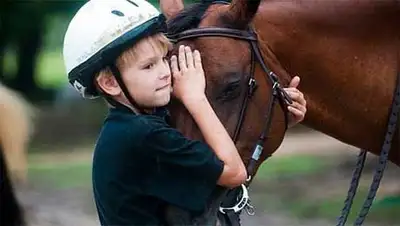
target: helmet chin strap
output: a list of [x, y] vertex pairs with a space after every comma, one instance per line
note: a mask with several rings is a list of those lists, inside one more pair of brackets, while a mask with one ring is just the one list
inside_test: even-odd
[[[122, 91], [132, 106], [140, 113], [144, 113], [144, 111], [139, 106], [133, 99], [128, 90], [122, 79], [121, 73], [115, 64], [116, 63], [113, 63], [109, 65], [109, 66], [112, 73], [116, 79], [117, 82], [122, 90]], [[110, 104], [115, 105], [115, 101], [114, 100], [110, 102]]]

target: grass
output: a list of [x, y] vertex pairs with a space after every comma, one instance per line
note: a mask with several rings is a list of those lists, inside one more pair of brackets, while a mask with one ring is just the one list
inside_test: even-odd
[[[287, 202], [285, 208], [293, 214], [299, 217], [308, 218], [325, 218], [331, 220], [335, 222], [337, 218], [340, 214], [344, 204], [345, 194], [343, 193], [342, 195], [338, 196], [325, 197], [317, 200], [304, 199], [300, 198], [294, 202]], [[400, 224], [400, 220], [398, 216], [400, 213], [400, 201], [396, 204], [390, 205], [378, 205], [376, 200], [372, 206], [366, 219], [368, 221], [378, 222], [388, 224]], [[358, 192], [354, 200], [351, 211], [348, 217], [348, 222], [354, 222], [357, 216], [360, 211], [368, 192], [368, 188], [364, 187], [361, 187]]]
[[261, 165], [256, 175], [257, 179], [261, 180], [266, 179], [272, 179], [283, 175], [287, 176], [291, 176], [305, 174], [325, 169], [330, 167], [331, 163], [327, 162], [321, 161], [319, 157], [315, 156], [303, 155], [291, 155], [293, 156], [288, 156], [276, 158], [277, 157], [272, 157]]
[[[320, 176], [331, 170], [337, 165], [334, 158], [329, 159], [313, 156], [287, 156], [272, 158], [263, 164], [258, 171], [251, 196], [255, 205], [269, 211], [282, 211], [299, 218], [311, 219], [314, 218], [324, 218], [330, 221], [334, 224], [341, 211], [345, 197], [346, 188], [340, 183], [333, 185], [339, 188], [339, 193], [324, 192], [323, 183], [332, 179], [324, 179]], [[29, 159], [30, 163], [29, 172], [31, 178], [51, 186], [56, 189], [66, 189], [80, 187], [91, 189], [91, 162], [89, 158], [84, 159], [65, 161], [60, 160], [52, 161], [51, 158], [42, 157], [49, 154], [30, 154]], [[384, 225], [400, 225], [400, 197], [391, 197], [382, 201], [377, 199], [372, 206], [367, 218], [367, 222], [377, 222]], [[361, 186], [354, 201], [352, 211], [349, 216], [348, 222], [353, 222], [360, 209], [368, 190], [368, 186]], [[313, 191], [308, 191], [309, 186], [316, 188], [319, 194], [313, 194]], [[302, 182], [301, 187], [297, 182]], [[60, 157], [57, 159], [64, 159]]]
[[[44, 156], [49, 155], [45, 153], [43, 154], [37, 152], [29, 155], [29, 171], [30, 177], [39, 179], [39, 180], [48, 182], [57, 188], [64, 189], [77, 186], [85, 186], [90, 185], [91, 178], [91, 163], [90, 159], [86, 160], [73, 161], [45, 160]], [[316, 161], [315, 157], [298, 156], [296, 157], [291, 157], [271, 158], [268, 163], [263, 165], [259, 170], [257, 177], [258, 180], [268, 178], [274, 178], [282, 176], [305, 174], [313, 172], [326, 166], [317, 163], [321, 161]]]
[[58, 162], [51, 162], [35, 161], [35, 157], [30, 158], [29, 171], [29, 176], [33, 182], [39, 181], [51, 186], [52, 188], [57, 189], [66, 189], [80, 187], [85, 187], [89, 188], [91, 185], [91, 162], [87, 160], [74, 161]]
[[[278, 210], [286, 212], [300, 218], [310, 219], [315, 218], [324, 218], [331, 221], [333, 225], [342, 210], [347, 190], [342, 183], [328, 183], [334, 185], [324, 185], [328, 180], [334, 180], [328, 177], [324, 179], [322, 175], [327, 175], [337, 165], [334, 158], [328, 159], [315, 156], [288, 156], [286, 157], [272, 158], [262, 165], [259, 170], [257, 176], [257, 185], [262, 187], [262, 190], [256, 189], [255, 200], [255, 204], [262, 207], [267, 210], [274, 211]], [[387, 225], [391, 224], [400, 225], [400, 197], [386, 197], [382, 200], [375, 200], [366, 219], [370, 222], [374, 222], [383, 223]], [[348, 222], [353, 222], [356, 218], [367, 195], [369, 187], [369, 183], [365, 185], [361, 185], [353, 203], [352, 211], [349, 215]], [[336, 189], [341, 192], [331, 192]], [[345, 173], [351, 176], [351, 172]], [[314, 193], [317, 189], [318, 194]]]
[[[72, 161], [48, 160], [44, 160], [46, 155], [52, 155], [47, 153], [42, 154], [36, 151], [35, 153], [29, 155], [29, 174], [34, 178], [39, 178], [47, 181], [59, 188], [66, 188], [81, 185], [85, 185], [89, 181], [90, 183], [91, 169], [91, 163], [90, 159], [86, 160]], [[326, 167], [327, 165], [322, 164], [321, 161], [317, 161], [317, 157], [309, 156], [296, 156], [294, 157], [287, 157], [273, 158], [261, 166], [257, 175], [257, 180], [276, 178], [281, 176], [296, 175], [311, 173]]]

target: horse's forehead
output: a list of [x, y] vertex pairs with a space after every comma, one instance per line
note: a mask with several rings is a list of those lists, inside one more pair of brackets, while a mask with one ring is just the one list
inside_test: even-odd
[[217, 4], [209, 6], [199, 24], [199, 27], [218, 26], [220, 21], [221, 15], [229, 11], [229, 6], [227, 5], [220, 5]]
[[[242, 58], [248, 55], [242, 51], [246, 50], [247, 43], [234, 39], [221, 36], [219, 37], [210, 37], [200, 38], [193, 40], [186, 40], [178, 44], [181, 45], [188, 45], [200, 51], [202, 56], [204, 70], [206, 71], [209, 78], [234, 71], [240, 70], [243, 66], [244, 62]], [[219, 27], [223, 26], [221, 16], [229, 11], [230, 5], [220, 4], [213, 4], [209, 6], [199, 24], [198, 28], [211, 27]]]
[[235, 42], [235, 40], [226, 39], [226, 38], [217, 37], [215, 38], [208, 38], [198, 41], [195, 46], [201, 52], [204, 69], [206, 71], [211, 75], [215, 75], [212, 73], [218, 73], [218, 74], [241, 70], [240, 69], [246, 63], [244, 57], [247, 55], [243, 48], [239, 47], [241, 46], [239, 42]]

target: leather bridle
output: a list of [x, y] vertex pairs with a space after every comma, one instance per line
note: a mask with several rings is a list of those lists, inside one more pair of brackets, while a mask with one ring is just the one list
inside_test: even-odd
[[248, 195], [247, 186], [249, 186], [255, 168], [263, 151], [263, 145], [266, 140], [268, 133], [270, 129], [274, 111], [274, 107], [277, 101], [278, 101], [282, 109], [285, 113], [285, 130], [288, 126], [288, 122], [287, 105], [292, 103], [291, 99], [282, 87], [279, 82], [276, 74], [267, 67], [260, 50], [256, 33], [250, 27], [246, 30], [241, 30], [228, 28], [208, 27], [198, 28], [189, 29], [180, 33], [174, 34], [168, 34], [168, 38], [175, 43], [184, 40], [216, 36], [237, 39], [249, 42], [251, 50], [251, 61], [250, 76], [248, 82], [247, 94], [245, 94], [242, 102], [238, 121], [232, 138], [235, 143], [237, 142], [242, 126], [249, 101], [253, 95], [257, 87], [255, 76], [255, 66], [257, 61], [265, 73], [266, 82], [271, 84], [271, 99], [268, 104], [267, 109], [266, 120], [262, 131], [252, 151], [252, 155], [247, 165], [248, 178], [246, 184], [228, 191], [222, 192], [226, 199], [220, 199], [222, 202], [227, 201], [237, 204], [232, 207], [219, 207], [219, 211], [225, 219], [226, 225], [240, 225], [239, 215], [244, 208], [250, 215], [254, 215], [254, 209], [250, 204], [250, 200]]

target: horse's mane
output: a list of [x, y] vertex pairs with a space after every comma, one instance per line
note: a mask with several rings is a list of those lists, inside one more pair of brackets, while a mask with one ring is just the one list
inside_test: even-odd
[[216, 2], [230, 2], [230, 0], [202, 0], [201, 2], [197, 2], [192, 4], [188, 6], [183, 10], [175, 16], [168, 21], [168, 33], [173, 34], [179, 33], [188, 29], [190, 29], [198, 27], [206, 11], [209, 7], [212, 4]]

